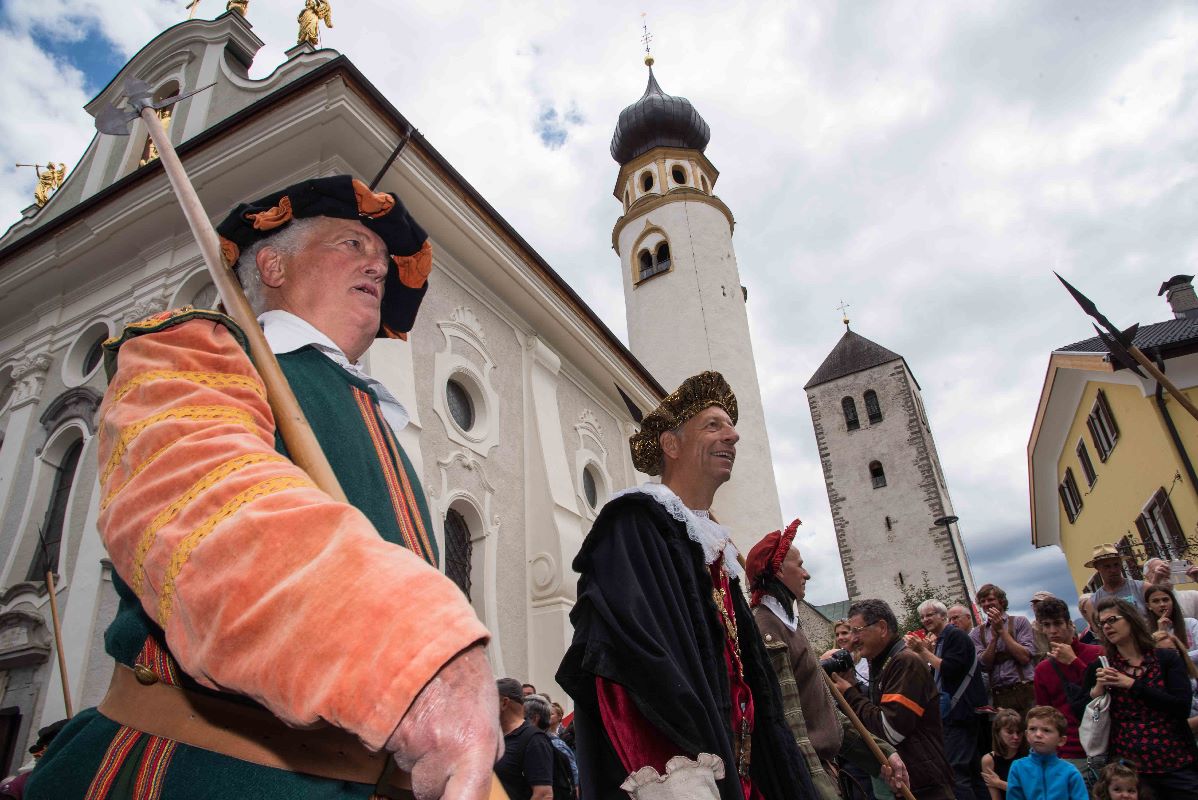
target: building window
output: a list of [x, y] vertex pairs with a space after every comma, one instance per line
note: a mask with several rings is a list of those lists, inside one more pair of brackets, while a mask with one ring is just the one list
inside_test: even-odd
[[583, 469], [582, 479], [584, 494], [586, 501], [592, 510], [597, 509], [599, 496], [598, 489], [598, 485], [592, 465], [588, 465]]
[[450, 379], [446, 385], [446, 399], [452, 419], [462, 431], [467, 432], [474, 428], [475, 414], [473, 401], [467, 389], [456, 380]]
[[1146, 551], [1146, 558], [1159, 558], [1167, 560], [1186, 558], [1189, 547], [1185, 536], [1167, 493], [1162, 488], [1157, 490], [1136, 520], [1136, 525]]
[[882, 414], [877, 395], [873, 390], [869, 390], [864, 393], [864, 400], [867, 414], [870, 424], [876, 424], [882, 421]]
[[893, 527], [893, 522], [890, 516], [886, 515], [884, 519], [885, 526], [887, 531], [892, 531]]
[[445, 573], [462, 591], [466, 597], [470, 600], [471, 586], [471, 572], [472, 544], [469, 528], [463, 516], [457, 511], [451, 508], [446, 514], [444, 527], [445, 535]]
[[1105, 462], [1112, 451], [1119, 438], [1119, 432], [1104, 391], [1098, 390], [1096, 400], [1087, 420], [1087, 425], [1089, 429], [1101, 461]]
[[44, 580], [47, 572], [57, 572], [61, 544], [67, 507], [84, 441], [81, 439], [72, 445], [63, 456], [62, 463], [55, 468], [56, 472], [52, 491], [43, 524], [39, 530], [39, 541], [36, 554], [26, 577], [27, 581], [37, 581]]
[[845, 419], [847, 430], [851, 431], [859, 428], [860, 426], [854, 399], [846, 396], [842, 400], [842, 407]]
[[869, 466], [869, 471], [874, 489], [885, 487], [887, 484], [883, 466], [877, 461], [872, 461]]
[[687, 176], [685, 171], [681, 166], [675, 165], [671, 171], [671, 175], [675, 183], [681, 185], [687, 185]]
[[654, 180], [652, 172], [646, 170], [641, 177], [641, 183], [643, 191], [648, 192], [654, 187]]
[[1076, 450], [1077, 456], [1089, 488], [1096, 482], [1097, 476], [1086, 446], [1084, 440], [1079, 440]]
[[1082, 499], [1077, 487], [1071, 468], [1066, 468], [1065, 476], [1058, 488], [1059, 493], [1070, 523], [1075, 521], [1082, 507]]
[[668, 242], [662, 241], [656, 247], [652, 253], [647, 249], [641, 250], [638, 255], [639, 269], [638, 282], [661, 273], [669, 271], [671, 267], [671, 256]]
[[1116, 549], [1123, 557], [1123, 572], [1125, 577], [1137, 580], [1143, 580], [1143, 571], [1140, 565], [1141, 560], [1136, 552], [1135, 546], [1129, 536], [1123, 536], [1116, 544]]
[[657, 247], [655, 260], [657, 271], [664, 271], [670, 268], [670, 252], [668, 242], [662, 242]]

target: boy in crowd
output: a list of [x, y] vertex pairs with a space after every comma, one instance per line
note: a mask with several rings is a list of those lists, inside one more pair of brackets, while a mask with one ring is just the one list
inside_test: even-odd
[[1026, 735], [1030, 751], [1028, 756], [1017, 760], [1009, 767], [1007, 800], [1086, 800], [1089, 796], [1081, 773], [1071, 764], [1059, 758], [1056, 752], [1066, 737], [1067, 721], [1063, 714], [1052, 706], [1037, 705], [1031, 708], [1026, 715]]

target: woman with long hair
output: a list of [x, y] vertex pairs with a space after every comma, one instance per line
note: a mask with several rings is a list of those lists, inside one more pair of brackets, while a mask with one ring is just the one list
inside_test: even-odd
[[992, 735], [993, 749], [984, 755], [981, 760], [982, 778], [988, 790], [990, 800], [1003, 800], [1006, 796], [1008, 772], [1013, 761], [1027, 754], [1024, 720], [1018, 712], [1011, 709], [1002, 708], [997, 711], [992, 724]]
[[1198, 662], [1198, 620], [1184, 617], [1176, 600], [1176, 595], [1170, 587], [1163, 585], [1148, 585], [1145, 590], [1145, 603], [1147, 607], [1148, 623], [1154, 639], [1159, 642], [1169, 635], [1175, 635], [1184, 645], [1186, 654], [1191, 661]]
[[[1098, 659], [1088, 667], [1084, 685], [1092, 699], [1109, 693], [1110, 735], [1107, 754], [1108, 761], [1125, 758], [1139, 765], [1141, 782], [1152, 788], [1160, 797], [1198, 797], [1198, 749], [1188, 724], [1192, 690], [1186, 659], [1171, 647], [1158, 648], [1144, 618], [1134, 605], [1123, 599], [1105, 598], [1095, 607], [1096, 620], [1105, 637], [1106, 666]], [[1084, 704], [1073, 709], [1079, 719], [1084, 715]]]

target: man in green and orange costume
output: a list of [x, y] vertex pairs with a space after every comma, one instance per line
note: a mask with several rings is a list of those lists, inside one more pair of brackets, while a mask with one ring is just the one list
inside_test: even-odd
[[113, 562], [121, 605], [105, 641], [117, 664], [111, 688], [99, 708], [82, 711], [60, 734], [32, 776], [26, 797], [64, 799], [246, 797], [299, 799], [392, 796], [382, 773], [391, 761], [410, 772], [416, 797], [486, 798], [499, 745], [493, 680], [484, 654], [487, 632], [458, 588], [438, 571], [433, 531], [419, 479], [393, 434], [408, 421], [402, 405], [357, 363], [376, 337], [403, 337], [413, 325], [433, 261], [428, 239], [394, 194], [376, 193], [347, 175], [305, 181], [235, 209], [218, 228], [225, 259], [235, 266], [264, 331], [350, 502], [335, 502], [288, 460], [240, 329], [217, 311], [181, 309], [135, 323], [105, 346], [110, 385], [100, 413], [101, 533]]

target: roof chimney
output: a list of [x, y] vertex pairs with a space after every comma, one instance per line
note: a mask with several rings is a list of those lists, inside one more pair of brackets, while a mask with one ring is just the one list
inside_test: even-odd
[[1158, 296], [1165, 295], [1176, 319], [1186, 318], [1198, 319], [1198, 301], [1192, 281], [1195, 276], [1189, 275], [1176, 275], [1162, 284], [1158, 292]]

